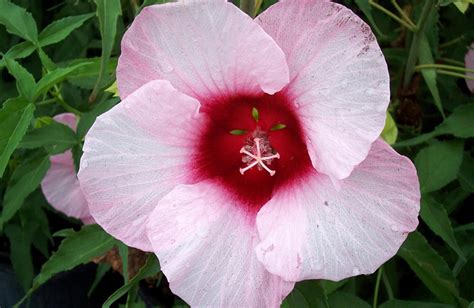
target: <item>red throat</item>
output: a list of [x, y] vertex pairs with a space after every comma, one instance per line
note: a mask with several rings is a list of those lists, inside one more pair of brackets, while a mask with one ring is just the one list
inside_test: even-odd
[[249, 211], [256, 212], [269, 200], [276, 189], [285, 189], [296, 180], [307, 175], [312, 166], [309, 158], [304, 135], [299, 118], [295, 111], [295, 107], [285, 95], [280, 93], [275, 95], [264, 95], [256, 97], [240, 96], [228, 98], [217, 98], [204, 102], [201, 110], [207, 117], [207, 123], [196, 150], [193, 169], [199, 170], [199, 177], [216, 179], [226, 191]]

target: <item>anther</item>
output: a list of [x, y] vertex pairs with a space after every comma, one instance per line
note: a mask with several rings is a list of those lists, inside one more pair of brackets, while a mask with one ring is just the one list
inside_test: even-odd
[[240, 172], [242, 175], [247, 171], [251, 169], [256, 166], [261, 170], [261, 168], [265, 169], [271, 176], [275, 175], [276, 171], [272, 170], [268, 166], [273, 159], [278, 159], [281, 157], [278, 153], [265, 156], [269, 151], [269, 147], [261, 142], [264, 141], [260, 138], [254, 138], [253, 140], [254, 146], [245, 146], [240, 149], [240, 153], [247, 155], [243, 159], [244, 162], [247, 162], [247, 166], [244, 168], [240, 168]]

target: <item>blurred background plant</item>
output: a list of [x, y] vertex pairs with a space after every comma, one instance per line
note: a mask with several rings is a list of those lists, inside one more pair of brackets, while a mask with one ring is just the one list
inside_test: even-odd
[[[172, 294], [154, 256], [141, 253], [112, 238], [96, 225], [82, 226], [80, 222], [55, 211], [46, 201], [39, 186], [50, 165], [49, 157], [71, 148], [77, 168], [81, 156], [83, 139], [96, 117], [119, 102], [114, 84], [120, 40], [126, 28], [144, 6], [167, 2], [152, 0], [0, 0], [0, 195], [2, 200], [0, 222], [0, 307], [9, 307], [14, 305], [40, 307], [95, 307], [117, 305], [132, 307], [158, 306], [163, 307], [185, 306], [184, 302]], [[349, 7], [368, 23], [376, 35], [388, 63], [391, 77], [391, 100], [383, 138], [401, 153], [410, 157], [417, 167], [422, 191], [420, 225], [417, 231], [410, 235], [398, 254], [371, 276], [358, 276], [338, 282], [310, 281], [299, 283], [283, 303], [283, 307], [461, 307], [474, 306], [474, 197], [474, 146], [474, 97], [466, 84], [466, 79], [474, 80], [474, 67], [466, 68], [464, 59], [474, 37], [474, 0], [344, 0], [339, 2]], [[273, 4], [275, 0], [233, 1], [250, 15], [254, 16]], [[72, 112], [80, 119], [76, 132], [52, 119], [55, 114]]]

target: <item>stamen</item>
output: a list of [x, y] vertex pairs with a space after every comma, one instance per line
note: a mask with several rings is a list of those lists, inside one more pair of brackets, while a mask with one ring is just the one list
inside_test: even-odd
[[[261, 141], [266, 142], [260, 138], [257, 137], [253, 139], [254, 146], [248, 146], [250, 145], [245, 146], [240, 149], [240, 153], [247, 155], [243, 158], [243, 162], [246, 162], [248, 165], [244, 168], [240, 168], [240, 172], [242, 175], [247, 171], [251, 169], [256, 165], [261, 171], [261, 168], [265, 169], [272, 177], [277, 171], [272, 170], [268, 167], [273, 159], [279, 159], [280, 157], [279, 153], [268, 155], [270, 156], [263, 156], [271, 149], [266, 145], [264, 143], [262, 147]], [[263, 146], [263, 151], [261, 150]], [[249, 152], [252, 151], [253, 153]]]

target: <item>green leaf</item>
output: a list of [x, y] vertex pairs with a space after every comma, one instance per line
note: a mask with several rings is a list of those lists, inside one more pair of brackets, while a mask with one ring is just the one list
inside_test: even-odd
[[352, 294], [346, 292], [338, 291], [331, 294], [328, 299], [329, 307], [334, 308], [344, 308], [348, 307], [355, 308], [370, 308], [370, 305], [366, 302], [360, 298]]
[[39, 81], [34, 92], [33, 99], [37, 98], [48, 91], [52, 87], [56, 84], [66, 79], [72, 73], [80, 68], [91, 63], [86, 62], [84, 63], [80, 63], [69, 67], [63, 68], [58, 68], [48, 73], [44, 76]]
[[39, 43], [40, 41], [40, 46], [44, 47], [49, 45], [54, 44], [63, 40], [70, 35], [73, 31], [81, 26], [88, 20], [96, 14], [90, 13], [88, 14], [70, 16], [57, 20], [51, 23], [45, 28], [41, 32], [38, 37]]
[[[74, 85], [86, 89], [93, 89], [99, 75], [101, 67], [101, 58], [89, 58], [85, 59], [80, 59], [69, 62], [69, 66], [74, 65], [80, 63], [88, 62], [89, 64], [76, 70], [72, 74], [68, 76], [67, 80]], [[114, 74], [117, 66], [117, 58], [110, 58], [105, 71], [106, 76]], [[105, 80], [104, 83], [112, 82], [112, 79], [108, 80]]]
[[[436, 106], [444, 118], [445, 116], [437, 84], [437, 74], [435, 69], [428, 68], [421, 70], [422, 75], [433, 97]], [[421, 34], [418, 56], [420, 64], [434, 64], [434, 60], [431, 51], [430, 45], [427, 37], [425, 34]]]
[[309, 281], [298, 282], [294, 290], [286, 297], [281, 306], [283, 308], [289, 308], [296, 307], [294, 308], [307, 307], [322, 307], [329, 308], [327, 296], [324, 289], [319, 282], [312, 280], [307, 280]]
[[445, 261], [428, 243], [421, 233], [415, 231], [410, 234], [405, 242], [399, 250], [398, 255], [402, 257], [425, 285], [438, 299], [446, 303], [456, 305], [460, 302], [457, 282], [452, 272]]
[[415, 159], [415, 163], [418, 173], [422, 192], [431, 192], [440, 189], [452, 181], [456, 178], [463, 159], [463, 153], [464, 143], [459, 140], [454, 141], [438, 142], [420, 150]]
[[13, 217], [23, 204], [25, 200], [40, 184], [43, 178], [50, 166], [49, 156], [41, 154], [29, 158], [16, 168], [8, 184], [3, 201], [3, 208], [2, 215], [0, 219], [0, 228]]
[[9, 72], [16, 80], [18, 91], [21, 95], [31, 101], [33, 96], [34, 91], [36, 84], [34, 77], [22, 66], [14, 60], [7, 57], [4, 57], [5, 62]]
[[104, 263], [99, 263], [97, 266], [96, 274], [93, 282], [88, 292], [88, 296], [89, 298], [99, 283], [105, 275], [110, 269], [112, 267], [108, 264]]
[[453, 112], [443, 123], [438, 126], [435, 130], [438, 134], [450, 134], [460, 138], [465, 138], [474, 137], [474, 103], [472, 104], [462, 105], [456, 108]]
[[381, 308], [452, 308], [452, 305], [443, 304], [417, 301], [410, 301], [395, 299], [385, 302], [378, 307]]
[[69, 270], [79, 265], [90, 262], [93, 258], [101, 255], [112, 248], [117, 241], [95, 224], [84, 226], [81, 230], [70, 235], [62, 241], [58, 249], [42, 267], [40, 272], [34, 279], [32, 288], [28, 291], [26, 295], [16, 306], [18, 306], [40, 286], [51, 278], [57, 273]]
[[427, 141], [437, 136], [445, 134], [450, 134], [460, 138], [465, 138], [474, 137], [474, 104], [469, 104], [465, 105], [462, 105], [456, 108], [451, 115], [431, 132], [420, 135], [414, 138], [402, 141], [395, 144], [396, 147], [409, 146], [413, 146]]
[[136, 276], [129, 280], [130, 281], [117, 290], [103, 303], [102, 308], [109, 308], [110, 306], [124, 295], [134, 286], [142, 279], [151, 276], [156, 275], [160, 270], [160, 266], [157, 259], [154, 255], [149, 255], [149, 256], [145, 264], [139, 271]]
[[25, 291], [29, 289], [34, 276], [34, 271], [31, 254], [31, 240], [23, 228], [19, 225], [14, 224], [10, 224], [5, 227], [5, 233], [9, 239], [10, 243], [10, 258], [13, 268], [18, 279], [21, 285]]
[[464, 156], [463, 161], [458, 174], [458, 180], [463, 188], [464, 189], [469, 192], [474, 193], [474, 159], [467, 153], [465, 153]]
[[[76, 29], [83, 25], [90, 18], [96, 14], [91, 13], [89, 14], [71, 16], [55, 21], [48, 25], [38, 36], [39, 46], [44, 47], [54, 44], [63, 40], [73, 32]], [[25, 58], [33, 53], [36, 48], [34, 44], [29, 41], [25, 41], [15, 45], [7, 51], [6, 55], [13, 59]], [[0, 68], [5, 65], [0, 62]]]
[[34, 105], [27, 103], [23, 98], [18, 98], [16, 99], [12, 99], [4, 103], [3, 107], [0, 111], [0, 176], [1, 178], [11, 155], [18, 145], [26, 132], [32, 118], [35, 109]]
[[97, 15], [99, 19], [100, 27], [100, 31], [102, 39], [102, 50], [100, 72], [91, 96], [94, 100], [105, 78], [106, 69], [110, 58], [116, 35], [118, 17], [122, 14], [120, 0], [95, 0], [97, 7]]
[[384, 128], [381, 134], [381, 137], [389, 144], [393, 144], [396, 142], [398, 134], [398, 129], [394, 120], [390, 113], [387, 111], [386, 115], [386, 119]]
[[123, 243], [119, 241], [117, 241], [117, 248], [122, 261], [122, 274], [124, 278], [124, 282], [125, 284], [127, 283], [129, 279], [128, 263], [128, 255], [129, 253], [128, 246]]
[[25, 135], [22, 141], [19, 146], [19, 148], [23, 148], [30, 149], [42, 147], [48, 147], [48, 152], [51, 154], [56, 154], [61, 153], [77, 144], [78, 144], [78, 140], [74, 132], [67, 126], [57, 122], [53, 122], [49, 125], [43, 126], [41, 128], [32, 130]]
[[455, 237], [451, 222], [445, 209], [443, 205], [438, 202], [432, 197], [426, 194], [422, 196], [421, 205], [421, 211], [420, 213], [423, 220], [433, 232], [442, 238], [458, 255], [462, 259], [466, 261], [464, 254], [462, 250], [459, 246], [457, 241]]
[[0, 24], [4, 24], [8, 32], [21, 37], [33, 43], [37, 41], [38, 34], [37, 27], [36, 23], [32, 15], [23, 8], [14, 4], [9, 1], [5, 0], [0, 0]]

